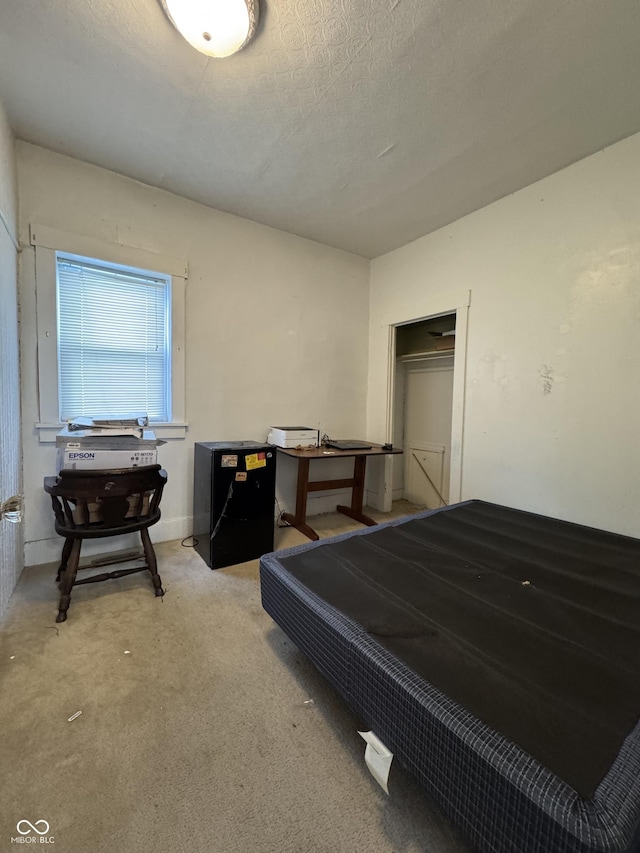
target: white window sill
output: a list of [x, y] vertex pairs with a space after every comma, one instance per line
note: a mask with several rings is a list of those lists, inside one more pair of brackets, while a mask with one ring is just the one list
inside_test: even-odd
[[[148, 429], [153, 431], [158, 439], [185, 439], [188, 428], [187, 422], [173, 422], [171, 423], [150, 423]], [[57, 434], [67, 425], [64, 423], [36, 423], [35, 428], [39, 436], [39, 443], [55, 443]]]

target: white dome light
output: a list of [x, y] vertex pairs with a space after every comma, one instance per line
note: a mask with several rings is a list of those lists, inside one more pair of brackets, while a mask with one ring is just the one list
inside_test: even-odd
[[220, 58], [232, 55], [246, 45], [254, 34], [258, 18], [258, 0], [160, 0], [168, 16], [177, 29], [190, 44], [199, 51], [209, 56]]

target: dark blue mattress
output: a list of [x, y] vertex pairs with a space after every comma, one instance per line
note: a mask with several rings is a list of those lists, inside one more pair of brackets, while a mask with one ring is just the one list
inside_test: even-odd
[[260, 565], [263, 606], [398, 759], [414, 775], [478, 851], [512, 853], [632, 853], [640, 851], [640, 623], [640, 541], [483, 502], [472, 501], [264, 556]]

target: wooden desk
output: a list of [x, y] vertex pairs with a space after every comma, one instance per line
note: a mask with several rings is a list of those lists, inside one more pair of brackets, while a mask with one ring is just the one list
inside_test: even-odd
[[[298, 460], [298, 470], [295, 514], [283, 513], [282, 519], [312, 540], [318, 540], [320, 536], [305, 522], [308, 492], [348, 488], [352, 489], [351, 506], [338, 505], [336, 510], [363, 524], [373, 527], [377, 522], [362, 513], [367, 458], [371, 456], [381, 456], [403, 453], [401, 449], [384, 450], [382, 445], [373, 444], [370, 449], [345, 451], [323, 446], [309, 449], [294, 449], [277, 447], [278, 452]], [[345, 457], [354, 457], [354, 476], [349, 478], [315, 481], [309, 481], [310, 460], [325, 460]]]

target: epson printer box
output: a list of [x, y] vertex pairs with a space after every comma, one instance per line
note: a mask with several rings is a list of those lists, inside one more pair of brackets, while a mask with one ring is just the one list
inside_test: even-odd
[[167, 442], [157, 439], [153, 431], [145, 430], [142, 438], [119, 434], [116, 430], [107, 435], [97, 434], [93, 430], [81, 431], [70, 431], [65, 427], [56, 437], [57, 452], [56, 456], [57, 472], [64, 468], [77, 469], [112, 469], [129, 468], [157, 464], [157, 448]]
[[311, 428], [300, 426], [281, 426], [277, 427], [271, 427], [267, 439], [267, 443], [284, 448], [294, 448], [300, 446], [304, 447], [311, 446], [315, 447], [319, 446], [319, 431]]
[[157, 464], [157, 450], [153, 448], [124, 450], [100, 449], [84, 447], [66, 447], [57, 449], [57, 471], [64, 469], [115, 469], [136, 467]]

